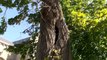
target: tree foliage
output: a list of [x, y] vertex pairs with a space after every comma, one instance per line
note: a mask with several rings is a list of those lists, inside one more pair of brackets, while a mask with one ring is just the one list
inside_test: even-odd
[[107, 38], [106, 40], [107, 36], [106, 28], [107, 22], [107, 7], [105, 6], [107, 6], [106, 2], [107, 4], [106, 0], [66, 0], [68, 1], [62, 0], [65, 2], [62, 2], [63, 6], [63, 11], [65, 15], [65, 18], [69, 28], [70, 32], [70, 38], [71, 44], [69, 45], [73, 45], [71, 47], [73, 59], [76, 60], [106, 60], [107, 56]]
[[0, 7], [0, 12], [1, 14], [2, 10]]
[[[69, 29], [70, 35], [70, 39], [69, 37], [70, 43], [70, 45], [72, 53], [73, 60], [106, 60], [107, 58], [107, 26], [106, 28], [107, 24], [107, 1], [105, 0], [61, 0], [62, 7], [63, 9], [64, 17]], [[20, 21], [25, 20], [23, 19], [28, 18], [28, 20], [27, 21], [32, 24], [36, 24], [35, 25], [39, 23], [40, 11], [39, 13], [40, 9], [41, 8], [35, 7], [37, 6], [41, 3], [39, 2], [41, 1], [35, 2], [31, 0], [17, 0], [13, 1], [9, 0], [0, 0], [0, 4], [3, 6], [7, 7], [8, 8], [17, 8], [17, 10], [19, 13], [20, 14], [15, 17], [10, 19], [8, 19], [8, 23], [11, 25], [20, 23]], [[0, 31], [1, 32], [5, 31], [6, 27], [4, 20], [2, 20], [3, 23], [1, 24]], [[35, 11], [36, 12], [31, 12], [31, 10], [29, 6], [29, 5], [33, 7]], [[0, 11], [1, 13], [1, 8]], [[26, 31], [28, 32], [27, 29]], [[10, 4], [7, 4], [8, 3]]]
[[[39, 4], [40, 6], [40, 1], [38, 0], [35, 1], [31, 0], [23, 0], [25, 1], [21, 0], [13, 0], [15, 1], [11, 0], [0, 0], [0, 5], [6, 7], [7, 11], [9, 7], [9, 9], [15, 8], [16, 8], [16, 9], [18, 13], [18, 15], [12, 18], [9, 18], [9, 19], [5, 21], [5, 19], [4, 21], [5, 17], [4, 15], [3, 18], [1, 18], [5, 24], [6, 23], [10, 25], [19, 24], [21, 24], [19, 23], [23, 20], [28, 20], [26, 21], [34, 26], [30, 26], [34, 29], [36, 28], [34, 28], [35, 24], [37, 26], [39, 23], [40, 18], [40, 14], [39, 13], [40, 9]], [[0, 33], [6, 32], [5, 31], [6, 27], [5, 25], [5, 28], [2, 28]], [[1, 8], [0, 11], [2, 12]], [[1, 25], [2, 27], [2, 24]]]

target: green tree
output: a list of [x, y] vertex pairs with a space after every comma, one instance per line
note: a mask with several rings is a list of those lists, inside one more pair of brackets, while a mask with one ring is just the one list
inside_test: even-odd
[[71, 44], [70, 44], [72, 52], [73, 59], [76, 60], [106, 60], [107, 58], [107, 44], [106, 46], [107, 41], [106, 36], [107, 38], [106, 28], [107, 16], [106, 11], [107, 13], [107, 4], [106, 0], [66, 0], [67, 1], [63, 0], [65, 2], [62, 2], [63, 6], [62, 4], [64, 14], [66, 21], [67, 24], [70, 31], [70, 38]]
[[[59, 50], [60, 49], [62, 54], [61, 55], [62, 59], [65, 60], [67, 59], [68, 60], [68, 53], [65, 52], [67, 52], [67, 48], [68, 34], [68, 29], [64, 20], [62, 9], [60, 4], [60, 0], [56, 1], [57, 0], [44, 0], [40, 1], [36, 0], [35, 1], [27, 0], [21, 1], [23, 0], [14, 0], [16, 1], [8, 0], [9, 1], [2, 0], [0, 4], [1, 4], [7, 8], [17, 8], [18, 12], [19, 10], [19, 15], [15, 16], [14, 18], [10, 18], [8, 21], [8, 24], [12, 25], [17, 24], [18, 24], [23, 20], [26, 18], [28, 18], [28, 22], [31, 23], [32, 23], [31, 29], [30, 30], [35, 26], [37, 26], [40, 22], [40, 36], [37, 47], [37, 60], [42, 60], [47, 59], [48, 55], [52, 53], [50, 52], [54, 51], [52, 50], [55, 49]], [[35, 8], [36, 11], [33, 12], [33, 15], [30, 11], [29, 13], [30, 9], [29, 7], [30, 5]], [[28, 32], [28, 33], [33, 34], [32, 31], [29, 32], [28, 29], [23, 32]], [[6, 29], [4, 30], [4, 28], [1, 29], [3, 29], [2, 31], [5, 31]], [[39, 3], [41, 2], [42, 2], [40, 6]], [[39, 8], [37, 7], [41, 6], [41, 8]], [[3, 20], [4, 22], [6, 21], [4, 20]], [[35, 30], [37, 29], [35, 28], [34, 28]], [[33, 31], [34, 33], [36, 32], [34, 31]], [[39, 18], [41, 19], [38, 19]]]
[[[73, 51], [68, 53], [68, 54], [71, 54], [71, 56], [70, 57], [72, 56], [72, 58], [73, 60], [106, 60], [107, 59], [107, 29], [106, 26], [107, 26], [107, 1], [106, 0], [60, 0], [61, 6], [62, 6], [62, 8], [58, 8], [60, 6], [60, 4], [58, 3], [59, 1], [55, 1], [55, 0], [42, 0], [42, 1], [36, 1], [36, 2], [30, 0], [24, 0], [23, 2], [22, 0], [16, 0], [13, 2], [11, 0], [8, 0], [8, 1], [3, 1], [3, 0], [1, 0], [0, 4], [2, 4], [4, 6], [8, 8], [14, 8], [14, 7], [17, 8], [18, 11], [19, 11], [19, 15], [13, 18], [10, 19], [8, 21], [11, 26], [12, 24], [17, 24], [20, 23], [20, 21], [24, 20], [24, 18], [28, 17], [28, 22], [34, 25], [33, 26], [38, 26], [39, 23], [41, 23], [40, 25], [42, 26], [40, 26], [41, 31], [40, 32], [41, 35], [40, 35], [40, 38], [43, 38], [44, 40], [40, 39], [38, 44], [39, 44], [39, 46], [43, 47], [44, 44], [44, 48], [38, 48], [39, 49], [38, 51], [42, 51], [43, 52], [43, 56], [40, 55], [38, 55], [39, 57], [38, 59], [42, 57], [43, 59], [40, 59], [43, 60], [44, 59], [44, 55], [47, 56], [49, 52], [47, 52], [45, 53], [45, 51], [47, 51], [50, 50], [50, 48], [52, 48], [52, 45], [53, 44], [52, 41], [56, 40], [54, 38], [56, 34], [51, 31], [54, 31], [54, 28], [57, 27], [58, 28], [58, 27], [62, 27], [63, 25], [66, 25], [66, 24], [63, 24], [65, 20], [68, 26], [69, 32], [71, 34], [69, 36], [71, 37], [69, 38], [69, 43], [68, 43], [68, 46], [70, 46], [70, 50]], [[0, 31], [1, 30], [2, 33], [4, 31], [7, 29], [5, 28], [6, 27], [6, 24], [4, 20], [5, 20], [4, 18], [2, 19], [3, 23], [1, 25], [5, 27], [1, 27]], [[27, 6], [32, 5], [36, 11], [32, 13], [29, 13], [30, 12], [29, 7]], [[62, 26], [60, 25], [61, 23], [58, 22], [58, 21], [60, 21], [60, 17], [62, 19], [64, 18], [63, 23], [62, 23]], [[60, 42], [57, 42], [58, 44], [56, 44], [56, 46], [58, 45], [58, 47], [61, 47], [62, 45], [61, 46], [59, 45], [58, 44], [60, 44]], [[67, 54], [67, 52], [66, 52], [66, 54], [63, 55], [64, 57], [68, 56], [67, 57], [69, 57], [68, 55], [66, 55]], [[46, 41], [43, 43], [43, 45], [40, 45], [40, 44], [42, 44], [41, 42], [43, 41]], [[34, 28], [35, 29], [35, 31], [33, 31], [33, 32], [36, 32], [37, 28]], [[28, 32], [28, 30], [30, 30], [30, 29], [25, 30], [25, 32]], [[49, 36], [52, 36], [53, 35], [53, 37], [52, 38], [49, 38]], [[63, 12], [63, 14], [61, 13], [61, 9], [62, 9]], [[62, 37], [63, 34], [60, 34], [61, 35], [60, 37]], [[57, 22], [57, 23], [56, 23], [56, 20], [59, 19]], [[40, 4], [41, 2], [43, 2], [43, 4]], [[42, 6], [40, 8], [38, 8], [39, 6]], [[31, 32], [29, 32], [31, 34], [31, 33], [34, 34], [34, 33], [32, 33], [32, 31]], [[47, 33], [49, 33], [49, 35], [46, 35]], [[35, 8], [35, 6], [38, 6], [38, 7]], [[50, 44], [46, 46], [46, 44]], [[65, 59], [65, 60], [69, 60], [69, 59]], [[6, 4], [6, 3], [9, 3], [9, 4]], [[63, 17], [63, 14], [64, 14], [64, 17]], [[62, 32], [59, 30], [59, 32]], [[65, 34], [65, 36], [68, 36]], [[48, 36], [48, 38], [45, 37]], [[48, 43], [48, 42], [51, 42], [51, 43]], [[41, 53], [38, 53], [38, 54], [41, 54]], [[45, 32], [45, 34], [43, 32]], [[66, 56], [64, 56], [64, 55], [66, 55]], [[49, 40], [46, 40], [49, 39]], [[60, 40], [57, 40], [60, 41]], [[41, 16], [41, 18], [40, 17]], [[44, 51], [43, 50], [44, 49]], [[69, 51], [69, 49], [68, 50]]]

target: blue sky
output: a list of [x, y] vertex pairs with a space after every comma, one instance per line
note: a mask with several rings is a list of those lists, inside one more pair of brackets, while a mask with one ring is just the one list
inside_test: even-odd
[[[12, 42], [18, 40], [25, 38], [29, 36], [28, 34], [24, 34], [22, 33], [23, 31], [24, 30], [30, 26], [31, 25], [26, 22], [26, 21], [22, 21], [20, 25], [10, 25], [12, 26], [8, 25], [6, 32], [2, 35], [0, 35], [0, 37], [2, 37]], [[5, 14], [6, 20], [17, 15], [18, 13], [15, 8], [13, 9], [8, 9], [6, 12], [6, 16]], [[2, 7], [3, 13], [0, 13], [0, 18], [4, 15], [4, 11], [7, 9], [1, 6], [0, 7], [1, 9]]]

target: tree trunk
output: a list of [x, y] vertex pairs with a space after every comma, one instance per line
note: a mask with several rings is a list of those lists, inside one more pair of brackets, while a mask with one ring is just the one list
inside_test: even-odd
[[68, 47], [69, 48], [67, 43], [68, 41], [68, 29], [64, 20], [64, 19], [61, 6], [59, 0], [42, 0], [43, 2], [43, 6], [41, 10], [41, 14], [40, 27], [40, 35], [37, 48], [37, 60], [45, 60], [50, 53], [51, 51], [54, 47], [58, 49], [61, 49], [63, 54], [62, 53], [63, 60], [70, 60], [68, 59], [69, 57], [69, 53], [68, 49], [69, 51]]

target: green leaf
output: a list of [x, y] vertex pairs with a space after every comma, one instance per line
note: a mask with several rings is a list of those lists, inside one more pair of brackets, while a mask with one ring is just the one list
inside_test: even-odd
[[0, 7], [0, 12], [1, 14], [2, 10]]

